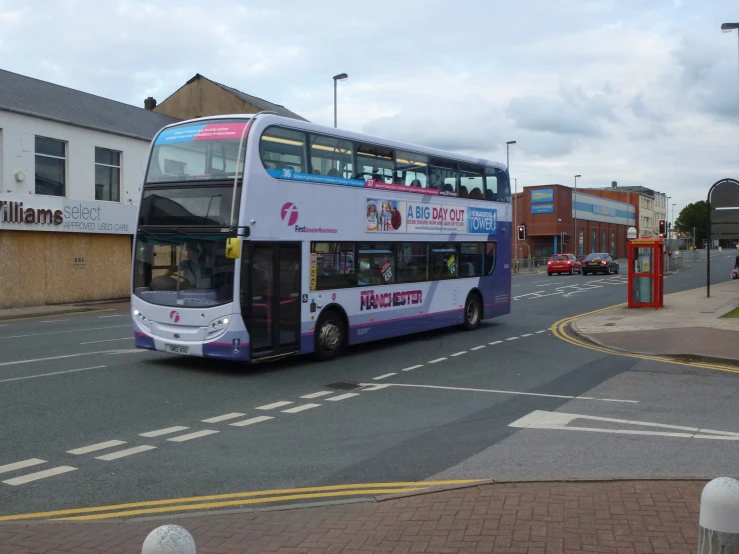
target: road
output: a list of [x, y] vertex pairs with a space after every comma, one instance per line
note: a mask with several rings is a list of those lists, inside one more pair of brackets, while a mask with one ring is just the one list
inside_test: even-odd
[[[554, 276], [538, 275], [514, 277], [513, 312], [472, 332], [450, 329], [353, 348], [338, 360], [322, 364], [298, 357], [270, 364], [246, 366], [134, 349], [127, 305], [110, 311], [0, 322], [0, 516], [118, 504], [241, 492], [354, 484], [469, 479], [511, 479], [587, 477], [710, 476], [735, 470], [739, 416], [732, 400], [739, 392], [739, 375], [695, 367], [609, 355], [567, 344], [551, 334], [551, 325], [559, 320], [626, 301], [626, 276]], [[699, 260], [665, 279], [667, 294], [705, 284], [705, 262]], [[731, 253], [712, 258], [714, 282], [726, 281], [735, 255]], [[705, 429], [700, 432], [673, 429], [669, 425]]]

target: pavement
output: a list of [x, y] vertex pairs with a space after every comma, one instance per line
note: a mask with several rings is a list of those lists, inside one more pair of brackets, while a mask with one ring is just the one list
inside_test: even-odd
[[121, 308], [129, 304], [128, 299], [114, 299], [94, 302], [60, 304], [37, 306], [0, 309], [0, 321], [16, 320], [25, 318], [61, 315], [78, 313], [110, 311]]
[[604, 482], [554, 483], [550, 482], [488, 484], [376, 502], [346, 503], [323, 506], [255, 512], [242, 510], [224, 514], [99, 523], [0, 524], [0, 554], [63, 553], [139, 553], [145, 538], [156, 527], [167, 524], [181, 525], [193, 535], [199, 553], [224, 554], [279, 552], [302, 553], [407, 553], [411, 552], [561, 554], [588, 552], [613, 553], [693, 554], [697, 548], [699, 501], [704, 481], [612, 481]]
[[[340, 358], [324, 364], [300, 357], [252, 366], [134, 349], [128, 304], [97, 311], [39, 316], [26, 315], [0, 323], [0, 552], [102, 551], [134, 552], [154, 525], [186, 518], [204, 553], [242, 540], [273, 541], [283, 551], [420, 550], [426, 538], [414, 546], [404, 536], [445, 536], [445, 546], [429, 542], [425, 551], [464, 551], [481, 516], [498, 536], [511, 532], [511, 546], [494, 546], [498, 552], [557, 552], [558, 532], [592, 542], [564, 543], [561, 551], [647, 552], [645, 544], [607, 544], [611, 537], [628, 533], [626, 527], [596, 529], [560, 514], [563, 498], [593, 487], [576, 506], [585, 517], [600, 519], [591, 503], [608, 501], [615, 479], [683, 488], [686, 478], [695, 482], [687, 492], [665, 494], [678, 508], [692, 506], [692, 520], [683, 528], [697, 530], [695, 507], [702, 483], [719, 475], [735, 476], [739, 433], [738, 374], [707, 363], [618, 355], [604, 348], [588, 348], [555, 332], [559, 322], [626, 301], [626, 275], [607, 276], [519, 276], [512, 285], [512, 313], [469, 332], [452, 328], [353, 347]], [[420, 531], [401, 526], [409, 511], [421, 517], [425, 511], [401, 503], [456, 494], [489, 491], [505, 508], [537, 499], [536, 525], [546, 525], [544, 542], [524, 511], [519, 519], [505, 518], [497, 504], [466, 511], [455, 505], [455, 517], [422, 522]], [[672, 516], [648, 512], [646, 500], [627, 517], [635, 539], [648, 533], [651, 551], [680, 552], [676, 527], [650, 528]], [[698, 260], [664, 280], [668, 295], [704, 285], [706, 260]], [[711, 256], [713, 284], [725, 282], [734, 256]], [[339, 529], [331, 528], [335, 512], [349, 519], [344, 538], [357, 536], [357, 542], [341, 546]], [[493, 484], [438, 493], [439, 487], [456, 487], [472, 480]], [[549, 493], [524, 494], [513, 489], [526, 486], [549, 488]], [[381, 519], [378, 514], [404, 505], [395, 521]], [[413, 499], [384, 500], [387, 495], [425, 492]], [[305, 504], [338, 500], [350, 503], [320, 507]], [[481, 537], [474, 548], [491, 548]], [[688, 529], [679, 541], [693, 540]], [[229, 513], [246, 506], [254, 512]]]
[[639, 308], [630, 309], [622, 305], [574, 320], [571, 324], [576, 333], [602, 346], [639, 354], [668, 355], [739, 362], [739, 318], [721, 317], [739, 306], [739, 280], [734, 280], [711, 286], [711, 296], [707, 298], [705, 287], [666, 295], [663, 309]]

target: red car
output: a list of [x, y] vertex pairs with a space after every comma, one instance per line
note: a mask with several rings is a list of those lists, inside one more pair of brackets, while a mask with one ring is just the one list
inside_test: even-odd
[[581, 263], [573, 254], [559, 254], [554, 256], [548, 261], [547, 268], [547, 272], [550, 277], [554, 273], [560, 274], [567, 273], [571, 275], [574, 273], [581, 273]]

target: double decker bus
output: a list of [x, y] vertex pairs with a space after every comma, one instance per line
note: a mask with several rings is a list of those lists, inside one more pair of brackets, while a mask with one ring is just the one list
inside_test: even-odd
[[335, 358], [349, 345], [455, 325], [473, 329], [483, 320], [510, 312], [511, 211], [509, 178], [506, 166], [481, 159], [329, 128], [264, 112], [258, 114], [211, 117], [182, 122], [163, 128], [152, 142], [140, 203], [134, 247], [131, 303], [136, 347], [166, 352], [231, 360], [257, 361], [313, 352], [322, 361]]

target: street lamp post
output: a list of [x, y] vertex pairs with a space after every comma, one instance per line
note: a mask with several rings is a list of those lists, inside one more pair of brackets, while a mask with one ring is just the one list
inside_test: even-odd
[[675, 228], [674, 213], [676, 204], [674, 202], [672, 205], [671, 230], [670, 239], [670, 247], [672, 247], [672, 241], [673, 235], [675, 232]]
[[728, 33], [732, 31], [732, 30], [739, 29], [739, 23], [722, 23], [721, 28], [722, 32]]
[[348, 74], [344, 73], [333, 76], [334, 86], [334, 127], [337, 128], [337, 83], [340, 79], [342, 81], [348, 79]]
[[[515, 186], [513, 200], [513, 221], [515, 253], [516, 260], [518, 256], [518, 247], [517, 243], [518, 239], [517, 234], [517, 207], [516, 203], [517, 185], [517, 181], [518, 180], [514, 179]], [[515, 140], [511, 141], [506, 141], [506, 166], [510, 177], [509, 150], [511, 145], [516, 144]]]
[[575, 257], [577, 258], [579, 251], [579, 237], [577, 233], [577, 212], [576, 203], [577, 183], [577, 179], [582, 177], [579, 174], [574, 176], [574, 184], [573, 207], [573, 213], [574, 211], [573, 219], [574, 223], [573, 236], [573, 240]]

